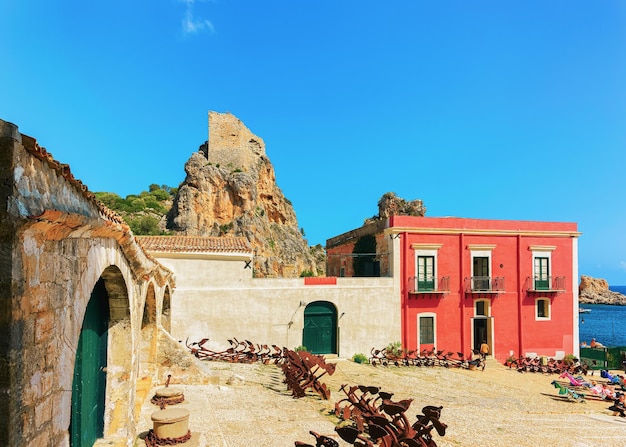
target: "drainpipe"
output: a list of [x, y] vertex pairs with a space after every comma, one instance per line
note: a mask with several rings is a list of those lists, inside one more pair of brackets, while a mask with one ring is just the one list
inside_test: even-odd
[[459, 261], [460, 291], [459, 295], [460, 301], [460, 312], [461, 342], [461, 352], [465, 352], [465, 339], [466, 341], [465, 332], [465, 303], [464, 280], [463, 258], [464, 250], [464, 237], [463, 233], [459, 233]]
[[521, 236], [519, 233], [517, 236], [517, 274], [518, 278], [517, 290], [518, 312], [518, 357], [522, 356], [523, 352], [522, 332], [522, 295], [523, 291], [522, 272], [521, 266], [522, 262], [521, 249]]
[[[408, 242], [408, 238], [405, 232], [401, 238], [402, 248], [400, 259], [402, 268], [400, 281], [401, 282], [402, 310], [401, 332], [402, 344], [403, 349], [407, 350], [408, 346], [407, 326], [408, 318], [408, 288], [407, 290], [408, 283], [407, 272]], [[395, 242], [394, 247], [395, 249]]]

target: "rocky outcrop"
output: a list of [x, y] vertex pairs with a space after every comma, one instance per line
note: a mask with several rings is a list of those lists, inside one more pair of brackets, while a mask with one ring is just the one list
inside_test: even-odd
[[367, 224], [378, 220], [385, 219], [393, 215], [416, 216], [424, 216], [426, 212], [426, 208], [421, 200], [406, 201], [406, 200], [396, 196], [396, 194], [392, 192], [387, 192], [379, 199], [378, 203], [379, 213], [371, 218], [365, 220], [365, 224]]
[[167, 229], [180, 234], [200, 236], [245, 236], [255, 250], [254, 277], [296, 277], [309, 272], [318, 276], [316, 263], [299, 228], [292, 204], [284, 195], [276, 183], [274, 168], [266, 154], [263, 140], [250, 132], [241, 121], [229, 113], [224, 114], [209, 112], [209, 139], [185, 164], [186, 178], [180, 186], [172, 207], [167, 216]]
[[626, 296], [617, 292], [609, 291], [609, 286], [606, 280], [582, 275], [579, 286], [579, 302], [582, 304], [601, 304], [622, 305], [626, 305]]

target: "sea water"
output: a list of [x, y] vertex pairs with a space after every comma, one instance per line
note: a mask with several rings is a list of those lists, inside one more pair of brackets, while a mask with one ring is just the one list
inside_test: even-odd
[[[580, 342], [586, 341], [588, 345], [592, 338], [608, 347], [626, 346], [626, 306], [607, 305], [599, 304], [580, 304], [581, 308], [591, 309], [591, 312], [579, 314], [579, 326]], [[610, 290], [621, 293], [626, 295], [626, 286], [610, 286]]]

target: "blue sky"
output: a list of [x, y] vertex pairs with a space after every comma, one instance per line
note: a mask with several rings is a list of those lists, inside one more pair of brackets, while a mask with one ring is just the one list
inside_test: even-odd
[[604, 278], [612, 285], [626, 285], [626, 190], [626, 1], [405, 1], [192, 0], [58, 1], [6, 0], [0, 3], [0, 52], [2, 56], [0, 118], [18, 125], [21, 132], [33, 136], [93, 191], [109, 191], [124, 196], [146, 190], [153, 183], [177, 186], [184, 178], [184, 163], [207, 138], [207, 111], [231, 112], [266, 142], [266, 152], [274, 166], [279, 187], [294, 205], [299, 224], [311, 245], [360, 226], [365, 218], [378, 214], [377, 200], [388, 191], [408, 200], [423, 199], [429, 216], [577, 222], [582, 235], [579, 241], [580, 274]]

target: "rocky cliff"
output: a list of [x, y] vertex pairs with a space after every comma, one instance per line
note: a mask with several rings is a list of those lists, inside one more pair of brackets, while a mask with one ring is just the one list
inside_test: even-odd
[[626, 296], [617, 292], [610, 291], [609, 286], [606, 280], [594, 278], [582, 275], [579, 286], [579, 302], [583, 304], [601, 304], [622, 305], [626, 305]]
[[266, 154], [263, 140], [250, 132], [242, 122], [230, 113], [209, 112], [209, 139], [185, 164], [186, 178], [180, 186], [171, 208], [167, 215], [167, 229], [180, 234], [202, 236], [245, 236], [255, 250], [254, 277], [298, 277], [304, 272], [312, 272], [315, 276], [319, 274], [315, 259], [301, 233], [292, 204], [284, 195], [276, 183], [274, 168]]

